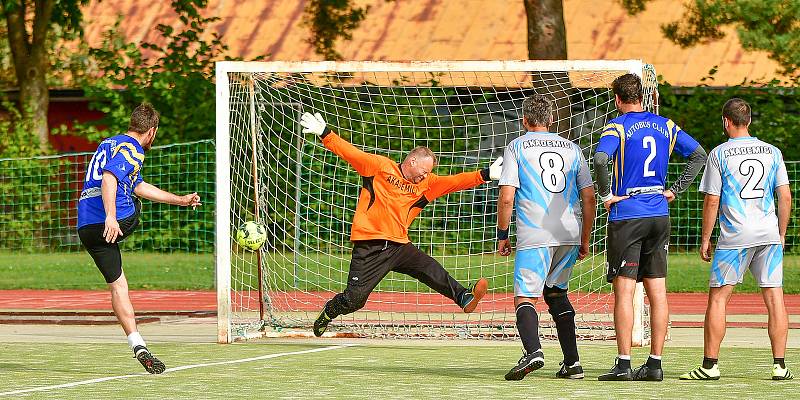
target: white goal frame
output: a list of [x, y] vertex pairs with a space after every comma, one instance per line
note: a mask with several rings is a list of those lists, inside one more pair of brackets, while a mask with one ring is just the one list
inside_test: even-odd
[[[456, 72], [518, 72], [557, 71], [561, 72], [610, 70], [627, 71], [642, 77], [644, 69], [647, 65], [640, 60], [620, 60], [616, 61], [602, 60], [520, 60], [516, 61], [429, 61], [425, 62], [327, 61], [318, 62], [304, 61], [249, 62], [223, 61], [216, 63], [216, 181], [215, 252], [218, 328], [217, 339], [219, 343], [232, 343], [235, 339], [232, 332], [231, 269], [231, 160], [229, 73], [314, 72], [437, 72], [445, 71]], [[633, 346], [646, 345], [644, 291], [640, 282], [636, 288], [634, 299], [634, 315]], [[260, 299], [263, 307], [264, 296], [260, 293]], [[653, 102], [657, 113], [657, 97]]]

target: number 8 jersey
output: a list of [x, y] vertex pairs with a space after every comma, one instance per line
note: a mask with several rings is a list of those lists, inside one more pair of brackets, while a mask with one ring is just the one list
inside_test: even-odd
[[510, 142], [505, 150], [502, 173], [498, 185], [516, 187], [515, 197], [517, 250], [521, 250], [529, 248], [580, 244], [580, 238], [582, 223], [579, 191], [593, 184], [586, 161], [579, 147], [572, 142], [553, 133], [543, 132], [529, 132]]
[[676, 151], [685, 158], [692, 154], [699, 146], [698, 142], [685, 132], [670, 119], [646, 111], [628, 112], [609, 121], [602, 133], [596, 151], [606, 153], [613, 161], [613, 171], [611, 193], [617, 196], [632, 196], [612, 206], [609, 216], [609, 221], [617, 221], [638, 218], [669, 216], [668, 204], [663, 194], [668, 168], [668, 163], [672, 152]]
[[770, 244], [781, 244], [774, 201], [774, 192], [777, 187], [789, 184], [788, 174], [780, 150], [774, 146], [752, 137], [731, 138], [731, 139], [715, 148], [708, 158], [700, 186], [700, 191], [712, 195], [720, 196], [720, 236], [716, 247], [720, 249], [745, 248]]
[[88, 166], [84, 179], [84, 184], [78, 204], [78, 228], [91, 224], [105, 223], [105, 211], [102, 200], [101, 191], [102, 176], [104, 171], [110, 171], [118, 180], [116, 198], [116, 215], [118, 220], [131, 216], [135, 211], [135, 207], [132, 197], [135, 186], [142, 182], [140, 171], [144, 160], [144, 151], [137, 140], [127, 135], [118, 135], [101, 141]]

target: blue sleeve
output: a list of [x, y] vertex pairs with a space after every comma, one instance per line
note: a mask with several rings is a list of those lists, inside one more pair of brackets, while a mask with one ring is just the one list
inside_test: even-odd
[[677, 136], [674, 147], [674, 151], [677, 151], [682, 157], [686, 158], [694, 152], [698, 148], [699, 144], [695, 139], [681, 129], [677, 127]]
[[609, 156], [613, 156], [619, 148], [620, 142], [619, 137], [612, 135], [603, 135], [600, 139], [598, 144], [594, 152], [602, 152], [608, 154]]
[[619, 147], [621, 141], [620, 136], [625, 131], [621, 124], [615, 123], [613, 120], [606, 124], [603, 130], [595, 152], [602, 152], [608, 154], [609, 158], [615, 154]]

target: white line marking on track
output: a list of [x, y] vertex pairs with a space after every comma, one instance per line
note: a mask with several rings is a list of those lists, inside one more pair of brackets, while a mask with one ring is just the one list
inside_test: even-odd
[[[270, 354], [261, 356], [242, 359], [223, 361], [181, 366], [172, 368], [167, 368], [162, 374], [197, 368], [213, 366], [235, 364], [262, 360], [286, 356], [312, 353], [357, 346], [357, 344], [343, 344], [338, 345], [299, 351], [282, 353]], [[106, 377], [54, 385], [4, 392], [0, 392], [0, 396], [7, 396], [34, 392], [38, 392], [87, 385], [109, 381], [148, 376], [153, 376], [151, 374], [145, 372], [141, 373]]]

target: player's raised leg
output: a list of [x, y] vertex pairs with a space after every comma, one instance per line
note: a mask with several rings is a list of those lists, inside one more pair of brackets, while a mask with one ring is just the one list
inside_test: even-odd
[[407, 243], [401, 247], [397, 265], [391, 270], [413, 277], [440, 294], [452, 300], [466, 313], [472, 313], [488, 290], [488, 281], [484, 278], [480, 278], [468, 289], [451, 276], [443, 266], [434, 258], [424, 253], [411, 243]]

